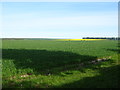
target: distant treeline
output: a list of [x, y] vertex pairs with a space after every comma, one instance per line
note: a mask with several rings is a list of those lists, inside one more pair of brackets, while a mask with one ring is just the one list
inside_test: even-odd
[[102, 39], [115, 40], [120, 40], [120, 37], [84, 37], [81, 39]]
[[[0, 38], [0, 39], [5, 40], [52, 40], [54, 39], [48, 38]], [[120, 36], [119, 38], [117, 37], [84, 37], [81, 39], [102, 39], [115, 40], [120, 40]]]

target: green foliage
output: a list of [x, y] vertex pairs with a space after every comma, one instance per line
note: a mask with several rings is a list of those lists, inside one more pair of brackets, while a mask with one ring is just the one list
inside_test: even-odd
[[[55, 88], [66, 88], [70, 87], [70, 88], [74, 87], [81, 88], [79, 87], [86, 88], [94, 88], [92, 87], [101, 88], [103, 87], [108, 88], [115, 88], [119, 87], [117, 77], [119, 65], [118, 56], [119, 51], [118, 47], [118, 43], [119, 42], [110, 40], [96, 41], [64, 41], [44, 40], [3, 40], [2, 43], [2, 68], [3, 88]], [[88, 63], [92, 61], [100, 58], [105, 58], [108, 60], [107, 61], [94, 64]]]

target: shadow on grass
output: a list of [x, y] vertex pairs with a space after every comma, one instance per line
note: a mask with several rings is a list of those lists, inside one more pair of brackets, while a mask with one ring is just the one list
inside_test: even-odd
[[120, 88], [120, 84], [119, 86], [120, 82], [119, 76], [120, 74], [120, 70], [119, 72], [120, 68], [120, 65], [117, 65], [115, 66], [104, 68], [99, 69], [99, 73], [101, 74], [93, 77], [86, 77], [78, 81], [76, 81], [72, 83], [65, 84], [57, 87], [53, 87], [56, 88]]
[[119, 55], [120, 51], [120, 42], [118, 42], [117, 47], [116, 45], [117, 49], [107, 49], [108, 51], [112, 51], [118, 53]]
[[[14, 60], [13, 62], [15, 65], [17, 69], [26, 69], [28, 68], [33, 69], [34, 73], [37, 74], [49, 73], [56, 74], [60, 72], [59, 70], [54, 71], [53, 69], [59, 68], [60, 67], [64, 69], [62, 70], [66, 70], [65, 66], [68, 65], [74, 65], [78, 63], [85, 62], [92, 60], [94, 60], [98, 57], [96, 57], [85, 55], [80, 55], [75, 53], [69, 52], [59, 51], [55, 51], [39, 50], [35, 50], [19, 49], [2, 49], [2, 56], [3, 60]], [[69, 69], [71, 68], [66, 68]]]
[[119, 54], [120, 53], [120, 49], [106, 49], [109, 51], [113, 51]]
[[[39, 83], [41, 84], [33, 83], [35, 82], [29, 80], [20, 82], [18, 83], [13, 82], [15, 81], [8, 81], [10, 82], [6, 84], [6, 88], [7, 87], [17, 88], [15, 87], [24, 88], [120, 88], [119, 84], [120, 82], [119, 76], [120, 74], [119, 69], [120, 71], [120, 65], [115, 65], [115, 66], [100, 68], [98, 69], [99, 75], [91, 77], [85, 77], [77, 81], [70, 83], [65, 84], [58, 86], [53, 86], [48, 84], [50, 83]], [[95, 70], [94, 65], [92, 67], [92, 65], [90, 66], [89, 67], [89, 68], [94, 70], [94, 68]], [[95, 65], [98, 66], [100, 65]]]
[[[74, 53], [70, 52], [56, 51], [38, 50], [33, 50], [19, 49], [21, 50], [15, 49], [3, 49], [2, 54], [3, 61], [4, 60], [15, 60], [13, 61], [17, 69], [27, 69], [29, 68], [34, 70], [35, 74], [41, 74], [41, 72], [48, 73], [50, 70], [50, 73], [59, 75], [58, 74], [62, 71], [61, 70], [57, 69], [54, 73], [54, 69], [61, 67], [59, 68], [63, 68], [63, 70], [71, 70], [75, 68], [69, 68], [65, 69], [65, 66], [68, 65], [76, 65], [79, 63], [87, 62], [93, 60], [94, 60], [98, 57], [89, 56], [85, 55], [81, 55]], [[16, 82], [12, 80], [9, 80], [5, 85], [5, 82], [3, 87], [9, 88], [7, 87], [16, 88], [16, 87], [23, 88], [60, 88], [116, 88], [120, 87], [118, 84], [119, 84], [118, 75], [120, 75], [119, 68], [120, 70], [120, 65], [113, 66], [111, 67], [103, 68], [99, 67], [101, 66], [101, 64], [97, 64], [98, 68], [97, 69], [99, 73], [99, 75], [92, 77], [86, 77], [78, 81], [77, 81], [59, 86], [49, 86], [48, 83], [45, 83], [37, 84], [33, 81], [28, 79], [29, 80], [19, 81], [21, 82]], [[93, 70], [97, 68], [96, 67], [95, 65], [89, 65], [82, 68], [89, 68]], [[112, 63], [111, 60], [109, 60], [109, 63]], [[84, 72], [84, 69], [83, 70]]]

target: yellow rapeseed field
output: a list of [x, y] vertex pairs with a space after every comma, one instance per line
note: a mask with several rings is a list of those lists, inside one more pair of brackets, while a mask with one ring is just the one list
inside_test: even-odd
[[107, 40], [105, 39], [58, 39], [56, 40], [65, 41], [88, 41], [101, 40]]

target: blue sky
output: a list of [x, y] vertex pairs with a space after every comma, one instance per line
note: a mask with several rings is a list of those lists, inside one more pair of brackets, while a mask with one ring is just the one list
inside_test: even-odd
[[118, 3], [116, 2], [3, 2], [2, 5], [2, 37], [11, 38], [21, 38], [19, 37], [26, 38], [73, 38], [92, 37], [111, 37], [118, 36], [118, 23], [117, 25], [118, 19]]

